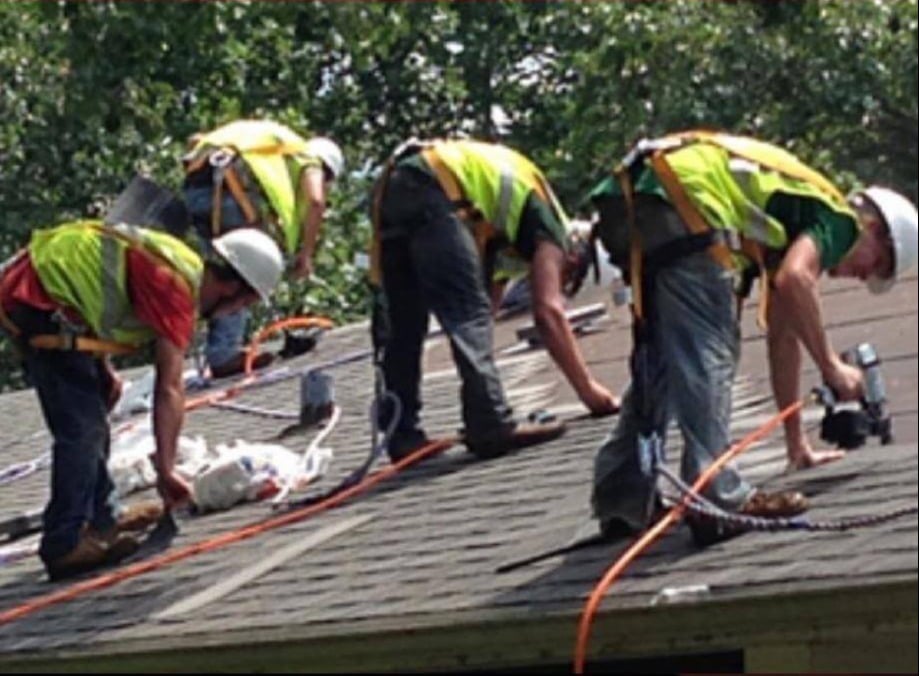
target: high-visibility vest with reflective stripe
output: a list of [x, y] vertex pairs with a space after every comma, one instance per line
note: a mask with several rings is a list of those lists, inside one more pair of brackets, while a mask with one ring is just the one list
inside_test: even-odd
[[766, 212], [767, 203], [774, 194], [781, 193], [816, 199], [834, 211], [858, 220], [843, 195], [823, 175], [807, 166], [790, 153], [773, 145], [750, 138], [710, 132], [686, 132], [661, 139], [657, 142], [663, 147], [674, 141], [673, 149], [664, 151], [666, 160], [695, 207], [712, 227], [734, 231], [771, 249], [784, 249], [789, 245], [788, 234], [783, 224]]
[[192, 150], [192, 154], [211, 149], [230, 148], [237, 152], [252, 172], [259, 184], [276, 216], [284, 234], [284, 242], [279, 242], [289, 254], [294, 255], [300, 247], [301, 225], [307, 208], [305, 200], [299, 198], [299, 176], [304, 167], [317, 161], [307, 151], [307, 141], [287, 127], [271, 121], [255, 120], [238, 120], [218, 128], [202, 136]]
[[200, 288], [204, 265], [200, 257], [183, 242], [164, 232], [126, 225], [107, 226], [98, 221], [77, 221], [49, 229], [34, 231], [28, 249], [31, 262], [44, 289], [53, 300], [76, 311], [97, 337], [130, 346], [139, 346], [155, 338], [153, 330], [138, 320], [132, 308], [126, 281], [126, 254], [129, 249], [139, 251], [170, 270], [187, 285], [190, 294], [196, 299]]
[[[561, 223], [567, 230], [568, 220], [541, 171], [523, 155], [504, 146], [468, 140], [435, 141], [433, 150], [455, 177], [461, 188], [465, 198], [472, 202], [490, 224], [512, 244], [516, 242], [521, 216], [528, 197], [534, 191], [551, 206]], [[562, 244], [566, 233], [557, 233]]]

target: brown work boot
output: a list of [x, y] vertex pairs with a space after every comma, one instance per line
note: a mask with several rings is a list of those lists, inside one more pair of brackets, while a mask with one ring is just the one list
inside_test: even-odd
[[46, 569], [51, 580], [56, 581], [102, 566], [116, 563], [136, 552], [140, 544], [131, 536], [118, 534], [113, 532], [110, 538], [104, 538], [86, 527], [81, 534], [76, 546], [68, 553], [54, 560], [45, 562]]
[[143, 531], [157, 524], [163, 515], [164, 511], [162, 502], [157, 499], [133, 504], [125, 507], [118, 518], [116, 524], [116, 528], [119, 533]]
[[553, 440], [561, 436], [566, 429], [564, 423], [557, 421], [547, 421], [549, 422], [519, 423], [512, 427], [501, 430], [489, 438], [467, 439], [466, 444], [469, 451], [479, 458], [486, 459], [499, 457], [510, 451]]
[[[799, 492], [792, 491], [771, 493], [756, 490], [737, 511], [738, 514], [764, 518], [789, 518], [802, 513], [808, 509], [808, 502], [805, 496]], [[700, 546], [706, 546], [727, 540], [747, 532], [749, 528], [740, 524], [728, 523], [712, 517], [690, 513], [686, 519], [691, 529], [694, 540]]]
[[808, 509], [809, 505], [807, 498], [800, 492], [792, 491], [769, 493], [762, 491], [755, 491], [751, 497], [739, 508], [738, 512], [745, 515], [769, 518], [785, 518], [795, 516], [802, 513]]
[[[245, 370], [246, 351], [240, 351], [228, 360], [218, 365], [213, 365], [210, 367], [211, 375], [215, 378], [222, 378], [240, 374]], [[274, 359], [274, 354], [267, 352], [262, 352], [257, 355], [253, 362], [253, 370], [258, 370], [267, 367]]]

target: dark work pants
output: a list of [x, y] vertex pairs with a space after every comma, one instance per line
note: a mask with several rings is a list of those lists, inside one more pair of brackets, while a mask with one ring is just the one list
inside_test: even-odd
[[[52, 350], [37, 350], [26, 348], [24, 352], [25, 367], [28, 380], [34, 386], [40, 402], [43, 415], [53, 438], [50, 499], [43, 513], [43, 533], [39, 553], [44, 562], [52, 561], [66, 554], [76, 546], [82, 528], [86, 523], [101, 533], [114, 527], [118, 507], [116, 491], [107, 469], [110, 441], [106, 402], [107, 384], [101, 361], [84, 352]], [[13, 317], [26, 334], [56, 332], [56, 325], [47, 320], [47, 313], [26, 311]]]
[[493, 330], [490, 307], [480, 260], [472, 235], [434, 178], [412, 168], [396, 168], [391, 174], [382, 202], [382, 246], [381, 257], [384, 290], [387, 297], [391, 333], [384, 353], [383, 370], [387, 385], [402, 401], [402, 415], [396, 429], [396, 437], [417, 431], [421, 406], [419, 394], [423, 340], [427, 332], [429, 312], [433, 312], [449, 339], [461, 380], [461, 402], [467, 440], [485, 439], [512, 425], [512, 411], [506, 400], [493, 358]]

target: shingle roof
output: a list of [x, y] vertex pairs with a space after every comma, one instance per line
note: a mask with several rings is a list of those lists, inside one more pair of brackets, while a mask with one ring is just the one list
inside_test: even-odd
[[[564, 664], [570, 659], [576, 621], [587, 594], [625, 544], [589, 548], [498, 576], [497, 565], [566, 543], [589, 519], [588, 499], [593, 455], [614, 421], [581, 417], [559, 440], [493, 461], [477, 463], [460, 446], [407, 470], [364, 496], [305, 521], [176, 564], [0, 627], [0, 662], [23, 667], [23, 660], [77, 659], [100, 668], [265, 669], [469, 669], [487, 665]], [[867, 529], [840, 533], [751, 533], [700, 551], [681, 526], [634, 564], [605, 601], [593, 635], [592, 650], [600, 656], [731, 647], [773, 619], [772, 633], [827, 630], [843, 623], [843, 607], [866, 622], [916, 621], [917, 519], [912, 516]], [[837, 348], [872, 340], [884, 360], [898, 443], [887, 447], [868, 446], [829, 466], [783, 476], [784, 452], [779, 435], [756, 447], [738, 461], [746, 476], [759, 485], [798, 487], [810, 495], [814, 520], [877, 512], [917, 503], [917, 281], [914, 275], [887, 296], [875, 299], [851, 283], [833, 282], [826, 286], [825, 313]], [[573, 393], [543, 351], [500, 352], [515, 343], [514, 331], [526, 318], [500, 323], [496, 335], [500, 368], [510, 399], [520, 413], [545, 406], [569, 416], [578, 410]], [[373, 375], [367, 361], [332, 370], [344, 417], [329, 441], [336, 451], [328, 486], [362, 461], [369, 445], [367, 413]], [[733, 424], [737, 435], [760, 424], [772, 411], [763, 342], [748, 308]], [[459, 427], [458, 385], [443, 338], [427, 347], [423, 415], [429, 435], [449, 435]], [[35, 457], [48, 445], [34, 393], [20, 392], [0, 397], [2, 465]], [[580, 339], [586, 358], [601, 380], [617, 387], [624, 385], [629, 344], [627, 314], [613, 309], [602, 330]], [[210, 442], [265, 439], [279, 431], [279, 422], [206, 408], [189, 414], [183, 434], [204, 434]], [[235, 591], [186, 612], [160, 617], [168, 609], [316, 534], [327, 539], [261, 574]], [[195, 542], [268, 516], [265, 504], [250, 504], [217, 514], [182, 520], [173, 547]], [[0, 611], [62, 586], [45, 582], [38, 561], [0, 567]], [[295, 369], [368, 347], [365, 325], [328, 332], [316, 351], [286, 364]], [[47, 496], [48, 474], [44, 472], [0, 488], [0, 515], [37, 507]], [[238, 402], [296, 411], [299, 383], [293, 379], [245, 393]], [[673, 605], [649, 605], [661, 589], [706, 584], [710, 590]], [[680, 445], [671, 443], [668, 462], [676, 468]], [[585, 302], [605, 300], [604, 291], [590, 290]], [[286, 440], [286, 444], [306, 444], [311, 435]], [[808, 411], [807, 420], [819, 420], [820, 411]], [[817, 377], [809, 367], [805, 385]]]

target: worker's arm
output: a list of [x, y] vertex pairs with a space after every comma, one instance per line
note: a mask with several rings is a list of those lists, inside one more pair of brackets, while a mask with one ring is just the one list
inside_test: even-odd
[[302, 171], [300, 181], [300, 193], [306, 204], [305, 218], [302, 224], [301, 247], [298, 253], [293, 273], [295, 278], [301, 278], [309, 276], [313, 270], [313, 259], [326, 207], [326, 188], [323, 169], [319, 167], [307, 167]]
[[[775, 401], [780, 411], [800, 400], [801, 363], [802, 357], [801, 344], [787, 316], [788, 305], [773, 299], [768, 308], [768, 321], [769, 327], [767, 338], [771, 382]], [[802, 469], [822, 464], [841, 458], [845, 452], [834, 450], [826, 450], [814, 451], [803, 429], [801, 414], [796, 413], [786, 419], [784, 426], [789, 467], [793, 469]]]
[[106, 388], [106, 401], [107, 409], [110, 413], [117, 404], [122, 394], [124, 383], [113, 366], [108, 356], [101, 359], [101, 368]]
[[[855, 400], [863, 394], [862, 374], [859, 370], [844, 363], [835, 352], [824, 329], [818, 287], [818, 282], [821, 271], [819, 250], [813, 239], [803, 235], [795, 241], [788, 251], [774, 280], [771, 303], [776, 314], [777, 330], [787, 329], [804, 345], [819, 369], [824, 382], [831, 387], [841, 400]], [[773, 362], [773, 366], [785, 368], [784, 364]], [[799, 356], [797, 374], [800, 379], [800, 360]]]
[[155, 366], [156, 372], [153, 414], [153, 426], [156, 448], [153, 460], [157, 475], [157, 488], [167, 509], [180, 505], [191, 499], [191, 490], [188, 484], [175, 473], [175, 468], [178, 440], [184, 417], [183, 351], [170, 341], [162, 337], [157, 339], [155, 347]]
[[538, 329], [542, 340], [580, 399], [592, 413], [599, 415], [615, 413], [619, 407], [619, 401], [601, 384], [593, 379], [585, 363], [564, 311], [562, 288], [562, 273], [564, 262], [564, 253], [560, 247], [547, 240], [539, 240], [536, 246], [530, 270], [534, 322]]

